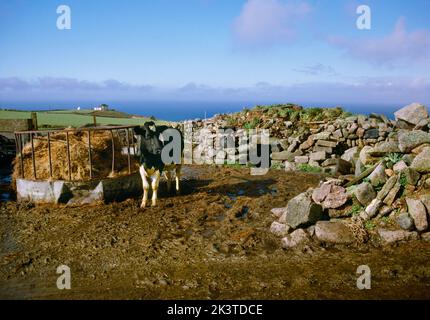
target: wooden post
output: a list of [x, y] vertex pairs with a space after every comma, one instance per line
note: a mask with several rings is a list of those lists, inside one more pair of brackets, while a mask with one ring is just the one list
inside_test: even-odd
[[32, 128], [33, 126], [32, 130], [38, 130], [38, 125], [37, 114], [36, 112], [32, 112], [31, 114], [32, 124]]
[[19, 140], [20, 163], [21, 171], [23, 180], [25, 177], [24, 168], [23, 155], [23, 151], [22, 153], [23, 148], [22, 139], [22, 135], [20, 134], [18, 134]]
[[133, 155], [136, 156], [136, 151], [137, 149], [135, 140], [133, 132], [133, 129], [127, 129], [131, 131], [131, 138], [133, 150]]
[[69, 133], [70, 132], [66, 131], [66, 143], [67, 153], [68, 167], [68, 171], [69, 181], [71, 181], [71, 167], [70, 152], [69, 137]]
[[89, 156], [90, 172], [90, 179], [94, 178], [93, 177], [92, 172], [92, 160], [91, 143], [91, 132], [92, 131], [88, 130], [88, 148]]
[[93, 114], [93, 123], [94, 127], [97, 127], [96, 117], [97, 116]]
[[112, 175], [115, 171], [115, 146], [113, 130], [110, 130], [111, 135], [112, 147]]
[[30, 136], [31, 146], [32, 159], [33, 169], [33, 175], [35, 180], [37, 179], [36, 170], [35, 157], [34, 148], [34, 144], [33, 135], [31, 132]]
[[130, 148], [129, 133], [129, 129], [127, 127], [126, 131], [127, 147], [128, 163], [128, 169], [130, 175], [131, 173], [131, 165]]
[[[14, 134], [15, 140], [16, 156], [20, 155], [19, 154], [19, 149], [18, 140], [18, 136], [16, 133]], [[21, 177], [22, 175], [22, 169], [21, 171]]]
[[15, 141], [16, 154], [18, 154], [18, 148], [17, 139], [17, 135], [18, 134], [14, 133]]
[[52, 164], [51, 151], [50, 134], [50, 132], [47, 133], [48, 147], [48, 154], [49, 162], [50, 178], [54, 177], [53, 176]]

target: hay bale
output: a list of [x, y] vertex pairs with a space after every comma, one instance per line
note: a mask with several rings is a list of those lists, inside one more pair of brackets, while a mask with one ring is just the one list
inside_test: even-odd
[[[123, 146], [117, 135], [114, 135], [115, 153], [115, 172], [112, 172], [112, 139], [109, 131], [91, 131], [92, 168], [93, 178], [103, 178], [128, 174], [128, 160], [127, 155], [120, 154]], [[71, 177], [73, 181], [85, 181], [90, 179], [90, 167], [88, 149], [88, 131], [73, 131], [69, 133], [70, 158], [71, 166]], [[51, 148], [52, 170], [53, 180], [69, 180], [67, 153], [66, 134], [62, 132], [51, 134]], [[34, 139], [34, 151], [36, 162], [36, 175], [38, 180], [50, 180], [48, 145], [47, 137], [36, 136]], [[24, 178], [29, 179], [34, 179], [31, 149], [31, 143], [27, 143], [23, 148]], [[13, 181], [21, 177], [20, 160], [20, 155], [17, 155], [13, 162]], [[138, 170], [138, 165], [133, 156], [131, 160], [132, 171]]]

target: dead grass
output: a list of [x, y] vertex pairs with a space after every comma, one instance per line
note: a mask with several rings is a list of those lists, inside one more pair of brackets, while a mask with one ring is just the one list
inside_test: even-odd
[[[91, 133], [92, 167], [93, 178], [105, 178], [109, 176], [116, 176], [128, 174], [128, 162], [127, 155], [121, 155], [122, 146], [121, 141], [116, 134], [114, 134], [115, 156], [115, 171], [112, 173], [112, 140], [110, 132], [106, 131], [95, 131]], [[73, 181], [85, 181], [90, 179], [90, 166], [88, 148], [88, 133], [83, 131], [77, 132], [69, 132], [70, 157], [71, 167], [71, 177]], [[52, 180], [69, 180], [69, 175], [67, 153], [66, 134], [62, 132], [51, 135]], [[48, 142], [46, 136], [34, 137], [34, 143], [36, 167], [36, 176], [38, 180], [50, 180], [48, 148]], [[34, 179], [31, 149], [31, 145], [28, 141], [23, 148], [24, 178], [29, 179]], [[13, 182], [16, 178], [21, 177], [20, 161], [20, 157], [18, 154], [13, 163]], [[137, 167], [137, 163], [132, 156], [131, 161], [133, 172]]]

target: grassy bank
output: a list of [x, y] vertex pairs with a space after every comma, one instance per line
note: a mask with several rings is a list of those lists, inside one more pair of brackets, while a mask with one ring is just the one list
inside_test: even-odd
[[[151, 120], [150, 118], [146, 117], [135, 116], [117, 111], [103, 111], [81, 110], [56, 110], [54, 111], [36, 111], [37, 115], [38, 125], [40, 129], [46, 128], [79, 127], [93, 123], [93, 115], [96, 116], [97, 125], [140, 125], [147, 121]], [[31, 111], [0, 110], [0, 119], [27, 119], [31, 118]], [[166, 121], [156, 120], [154, 121], [159, 124], [166, 123]]]

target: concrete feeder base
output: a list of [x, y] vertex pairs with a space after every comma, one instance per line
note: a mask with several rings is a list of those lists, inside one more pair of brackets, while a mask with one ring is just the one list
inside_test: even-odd
[[37, 181], [22, 179], [16, 179], [17, 193], [17, 200], [21, 202], [29, 201], [36, 203], [48, 203], [61, 204], [80, 205], [101, 202], [121, 201], [134, 196], [142, 195], [142, 182], [139, 172], [131, 175], [115, 178], [96, 180], [89, 182], [48, 181]]

